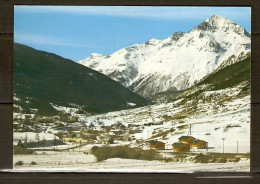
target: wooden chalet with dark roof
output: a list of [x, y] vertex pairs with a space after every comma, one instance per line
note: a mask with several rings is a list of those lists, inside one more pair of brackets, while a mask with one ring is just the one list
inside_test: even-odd
[[150, 149], [165, 149], [165, 143], [164, 143], [160, 141], [153, 140], [149, 141], [149, 143]]
[[192, 147], [188, 144], [187, 143], [175, 142], [176, 143], [172, 144], [173, 148], [173, 151], [178, 152], [190, 152], [190, 147]]
[[179, 138], [179, 142], [182, 143], [189, 143], [194, 140], [195, 140], [195, 138], [191, 136], [182, 136]]
[[207, 148], [208, 143], [207, 142], [203, 140], [196, 139], [192, 141], [191, 140], [190, 144], [192, 147], [203, 148]]

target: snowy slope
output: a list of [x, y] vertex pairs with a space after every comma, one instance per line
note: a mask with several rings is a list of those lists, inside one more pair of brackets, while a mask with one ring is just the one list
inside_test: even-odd
[[250, 42], [251, 42], [250, 35], [244, 28], [225, 18], [220, 16], [214, 15], [187, 33], [178, 32], [163, 40], [152, 39], [144, 43], [131, 46], [120, 50], [109, 56], [105, 56], [96, 53], [92, 54], [84, 60], [79, 61], [79, 63], [102, 73], [117, 81], [141, 95], [147, 97], [162, 91], [173, 90], [183, 90], [190, 87], [215, 70], [232, 57], [232, 61], [238, 61], [250, 51], [251, 47]]
[[[225, 151], [229, 153], [235, 153], [237, 150], [236, 144], [239, 140], [239, 153], [245, 153], [250, 152], [250, 95], [241, 93], [242, 89], [248, 84], [245, 82], [233, 87], [215, 91], [205, 91], [200, 94], [199, 98], [193, 97], [189, 99], [185, 97], [170, 103], [158, 104], [134, 109], [111, 112], [105, 114], [86, 117], [82, 119], [88, 123], [92, 122], [96, 127], [101, 126], [96, 122], [102, 122], [101, 125], [110, 126], [116, 122], [122, 122], [126, 127], [130, 124], [139, 125], [141, 132], [139, 133], [131, 134], [133, 145], [137, 145], [135, 139], [140, 141], [155, 140], [166, 142], [166, 148], [171, 149], [174, 142], [178, 142], [178, 138], [184, 135], [188, 135], [190, 125], [192, 128], [191, 135], [198, 139], [204, 140], [208, 142], [209, 147], [212, 147], [211, 152], [222, 152], [223, 146], [222, 138], [225, 138]], [[190, 93], [195, 93], [198, 89], [193, 89], [186, 92]]]

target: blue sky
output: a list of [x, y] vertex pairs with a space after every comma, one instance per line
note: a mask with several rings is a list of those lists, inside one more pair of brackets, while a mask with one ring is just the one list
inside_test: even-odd
[[20, 43], [27, 45], [40, 50], [54, 53], [63, 57], [77, 61], [84, 59], [92, 53], [111, 54], [119, 49], [138, 43], [146, 42], [152, 38], [159, 39], [165, 39], [175, 32], [180, 31], [187, 32], [200, 23], [214, 14], [223, 16], [246, 28], [247, 32], [251, 32], [251, 15], [249, 7], [140, 7], [136, 7], [82, 6], [15, 6], [14, 17], [14, 41]]

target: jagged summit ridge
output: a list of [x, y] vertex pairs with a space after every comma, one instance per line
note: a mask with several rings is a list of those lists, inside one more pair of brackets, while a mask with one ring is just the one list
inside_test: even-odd
[[121, 49], [108, 57], [103, 56], [94, 58], [89, 57], [85, 60], [79, 61], [79, 63], [98, 71], [104, 74], [141, 95], [147, 97], [162, 91], [173, 90], [184, 90], [192, 86], [219, 67], [225, 61], [231, 56], [240, 57], [250, 52], [251, 46], [250, 34], [241, 26], [221, 16], [213, 15], [187, 33], [179, 32], [174, 33], [164, 40], [152, 39], [144, 43], [139, 43], [126, 48]]
[[195, 30], [208, 31], [216, 31], [219, 29], [220, 29], [226, 32], [228, 31], [232, 31], [236, 32], [236, 33], [241, 35], [245, 34], [247, 36], [251, 35], [243, 28], [243, 27], [224, 17], [216, 15], [214, 15], [212, 16], [194, 28]]

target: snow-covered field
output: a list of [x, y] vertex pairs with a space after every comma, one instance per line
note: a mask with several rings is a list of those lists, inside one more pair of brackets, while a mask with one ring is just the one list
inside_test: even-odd
[[[30, 170], [41, 171], [52, 170], [63, 171], [65, 170], [78, 172], [145, 172], [184, 172], [184, 173], [196, 171], [242, 171], [249, 172], [250, 159], [245, 159], [235, 163], [209, 163], [201, 164], [203, 163], [183, 162], [174, 162], [166, 163], [158, 161], [150, 161], [127, 159], [113, 158], [100, 162], [96, 162], [96, 158], [90, 154], [85, 154], [79, 150], [78, 151], [74, 151], [54, 152], [49, 151], [45, 152], [37, 152], [37, 154], [31, 155], [14, 155], [14, 164], [18, 161], [23, 161], [25, 165], [21, 166], [15, 166], [14, 168], [16, 171], [21, 170]], [[32, 161], [36, 162], [36, 165], [29, 165]]]

